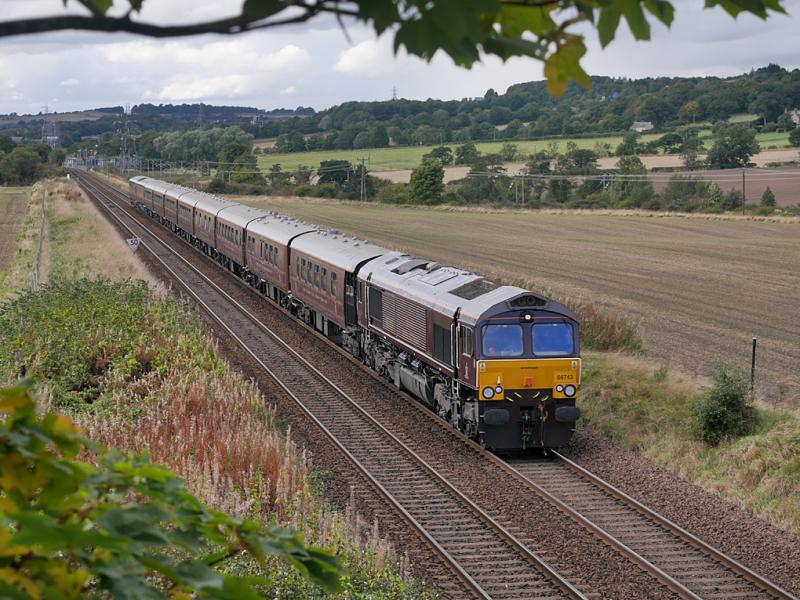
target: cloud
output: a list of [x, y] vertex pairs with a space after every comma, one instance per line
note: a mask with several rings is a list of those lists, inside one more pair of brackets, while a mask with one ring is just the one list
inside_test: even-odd
[[392, 50], [392, 40], [387, 34], [377, 39], [369, 39], [361, 42], [352, 47], [345, 50], [341, 53], [338, 60], [334, 66], [334, 70], [338, 72], [348, 74], [375, 75], [397, 67]]
[[297, 89], [295, 85], [291, 85], [289, 86], [284, 88], [279, 91], [279, 95], [284, 96], [293, 95], [297, 93]]
[[169, 102], [194, 101], [212, 97], [234, 98], [252, 91], [251, 79], [243, 75], [228, 75], [226, 76], [212, 77], [177, 81], [166, 86], [157, 95], [158, 99]]
[[71, 78], [63, 80], [59, 83], [60, 86], [65, 87], [74, 87], [79, 86], [82, 82], [78, 79], [74, 78]]

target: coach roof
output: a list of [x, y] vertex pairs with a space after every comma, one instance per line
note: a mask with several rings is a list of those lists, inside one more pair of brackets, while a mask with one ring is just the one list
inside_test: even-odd
[[252, 221], [266, 217], [269, 214], [262, 210], [242, 204], [233, 204], [222, 209], [217, 215], [218, 219], [243, 229]]
[[336, 230], [317, 230], [300, 237], [292, 243], [292, 249], [296, 250], [317, 258], [322, 261], [351, 272], [365, 261], [390, 252], [387, 249], [358, 238], [344, 235]]
[[292, 239], [300, 235], [317, 230], [317, 226], [302, 222], [298, 220], [274, 213], [267, 213], [265, 218], [255, 221], [249, 224], [247, 230], [252, 233], [271, 240], [283, 245], [287, 245]]

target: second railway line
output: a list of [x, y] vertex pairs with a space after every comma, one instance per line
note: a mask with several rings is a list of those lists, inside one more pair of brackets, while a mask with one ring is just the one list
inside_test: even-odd
[[[601, 529], [618, 543], [626, 546], [627, 552], [616, 545], [616, 551], [621, 552], [679, 596], [689, 598], [793, 598], [790, 594], [751, 573], [720, 561], [718, 552], [694, 545], [689, 551], [685, 545], [674, 553], [675, 560], [671, 563], [663, 559], [671, 552], [649, 553], [635, 540], [655, 540], [664, 535], [666, 525], [649, 515], [642, 516], [641, 510], [637, 516], [643, 522], [630, 528], [634, 535], [626, 539], [624, 527], [615, 529], [613, 514], [624, 502], [618, 497], [612, 501], [597, 499], [593, 501], [589, 492], [597, 493], [598, 482], [566, 483], [559, 487], [558, 478], [553, 476], [555, 463], [530, 463], [526, 465], [514, 464], [517, 480], [552, 504], [554, 496], [591, 523], [589, 529], [595, 528], [593, 534], [598, 535], [597, 529]], [[378, 455], [370, 449], [369, 435], [366, 429], [350, 440], [368, 451], [358, 457], [362, 460], [368, 460]], [[516, 596], [513, 592], [494, 592], [490, 597], [541, 597], [532, 587]], [[497, 467], [499, 463], [496, 458], [481, 451], [473, 444], [469, 444], [470, 450]], [[579, 497], [569, 494], [572, 485], [585, 490]], [[603, 512], [603, 502], [611, 502], [610, 507]], [[601, 536], [604, 542], [614, 547], [615, 543]], [[455, 437], [453, 433], [441, 426], [441, 431]], [[635, 513], [636, 509], [629, 506], [624, 510]], [[643, 526], [653, 528], [651, 532], [642, 531]], [[406, 500], [414, 505], [414, 497]], [[507, 581], [514, 581], [513, 573]], [[649, 541], [644, 546], [654, 546]], [[596, 506], [591, 511], [587, 506]], [[105, 194], [112, 193], [107, 188]], [[508, 466], [510, 476], [514, 476]]]

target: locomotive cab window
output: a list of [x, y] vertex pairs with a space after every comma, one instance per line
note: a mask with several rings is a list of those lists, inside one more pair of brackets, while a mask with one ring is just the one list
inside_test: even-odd
[[463, 354], [470, 357], [473, 356], [473, 332], [472, 328], [464, 326], [460, 326], [460, 347]]
[[523, 355], [523, 335], [522, 326], [517, 324], [490, 324], [483, 327], [482, 334], [482, 350], [484, 355], [488, 357], [515, 357]]
[[447, 365], [452, 365], [451, 328], [443, 327], [434, 323], [433, 327], [434, 345], [434, 358]]
[[567, 323], [535, 323], [532, 328], [532, 346], [534, 355], [539, 356], [562, 356], [571, 355], [574, 351], [573, 329], [571, 325]]

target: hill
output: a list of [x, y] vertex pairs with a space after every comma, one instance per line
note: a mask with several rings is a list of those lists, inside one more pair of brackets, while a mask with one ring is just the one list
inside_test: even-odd
[[381, 102], [347, 102], [319, 112], [307, 119], [263, 124], [251, 131], [259, 138], [276, 137], [275, 150], [281, 152], [317, 150], [375, 148], [393, 145], [424, 145], [481, 140], [528, 139], [549, 136], [568, 136], [618, 133], [628, 130], [635, 121], [648, 121], [657, 130], [667, 130], [682, 125], [719, 121], [742, 114], [744, 120], [758, 121], [763, 132], [791, 126], [791, 111], [800, 106], [800, 70], [789, 71], [777, 65], [770, 65], [736, 77], [668, 77], [637, 79], [592, 77], [590, 90], [573, 85], [558, 99], [549, 94], [544, 81], [513, 85], [503, 95], [490, 88], [483, 97], [449, 101], [431, 99], [420, 101], [399, 99]]

